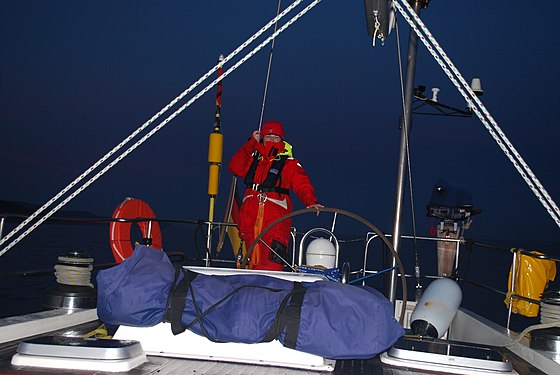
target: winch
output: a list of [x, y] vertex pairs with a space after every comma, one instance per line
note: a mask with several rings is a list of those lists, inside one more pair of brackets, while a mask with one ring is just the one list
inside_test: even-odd
[[[550, 327], [552, 328], [537, 329], [530, 332], [530, 347], [536, 349], [545, 351], [555, 353], [558, 359], [560, 359], [560, 327]], [[544, 324], [557, 322], [560, 326], [560, 290], [546, 290], [541, 296], [540, 308], [541, 322]]]
[[94, 259], [88, 254], [80, 251], [74, 251], [58, 257], [58, 263], [54, 267], [57, 280], [57, 285], [47, 288], [45, 307], [56, 309], [57, 308], [62, 308], [70, 310], [85, 308], [95, 308], [97, 300], [97, 292], [91, 282], [91, 272], [93, 268]]

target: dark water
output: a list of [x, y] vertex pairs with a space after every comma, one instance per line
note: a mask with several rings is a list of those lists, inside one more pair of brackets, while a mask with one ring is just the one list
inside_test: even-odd
[[[109, 244], [109, 224], [70, 225], [56, 224], [44, 224], [38, 228], [29, 236], [0, 258], [0, 318], [45, 310], [43, 306], [46, 288], [56, 283], [52, 270], [57, 261], [57, 257], [70, 251], [83, 251], [95, 258], [95, 264], [112, 263], [114, 259]], [[512, 255], [507, 251], [474, 246], [472, 253], [462, 248], [459, 272], [461, 276], [504, 292], [506, 292], [508, 276]], [[462, 284], [463, 294], [463, 306], [502, 325], [507, 323], [507, 308], [503, 301], [505, 296], [466, 282]], [[165, 251], [184, 252], [191, 264], [203, 255], [204, 241], [203, 232], [192, 225], [188, 226], [171, 224], [162, 224]], [[361, 268], [364, 241], [355, 236], [340, 236], [341, 250], [340, 257], [342, 261], [349, 261], [353, 270]], [[420, 243], [416, 245], [422, 275], [433, 275], [437, 273], [436, 242]], [[559, 249], [558, 244], [544, 243], [507, 243], [507, 241], [484, 241], [505, 249], [515, 246], [550, 253], [549, 249]], [[414, 266], [414, 244], [410, 241], [403, 240], [400, 253], [406, 274], [413, 274]], [[368, 269], [383, 269], [383, 251], [380, 243], [374, 243], [371, 248], [368, 263]], [[538, 323], [538, 318], [527, 318], [519, 316], [512, 316], [512, 329], [520, 330], [528, 325]], [[368, 280], [368, 284], [383, 291], [383, 277], [377, 276]], [[409, 300], [413, 300], [416, 283], [415, 279], [409, 279], [407, 283]], [[222, 253], [221, 258], [232, 259], [232, 250], [227, 244]], [[429, 285], [430, 279], [420, 278], [421, 283], [424, 289]], [[140, 234], [133, 231], [132, 238], [140, 240]], [[95, 285], [96, 270], [94, 271], [92, 281]], [[7, 234], [13, 225], [4, 228]], [[32, 271], [22, 276], [22, 271]], [[559, 287], [555, 281], [552, 286]], [[401, 293], [399, 285], [398, 296]]]

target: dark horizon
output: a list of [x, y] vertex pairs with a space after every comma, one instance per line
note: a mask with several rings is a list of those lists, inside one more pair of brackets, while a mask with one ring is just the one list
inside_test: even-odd
[[[214, 65], [220, 54], [228, 54], [275, 15], [277, 2], [254, 1], [242, 8], [235, 2], [165, 2], [135, 1], [82, 3], [60, 0], [48, 1], [4, 1], [0, 5], [1, 48], [0, 121], [3, 131], [0, 146], [5, 181], [0, 186], [0, 199], [43, 204]], [[398, 120], [401, 106], [395, 29], [383, 46], [372, 47], [366, 29], [363, 2], [323, 1], [276, 40], [264, 119], [282, 120], [295, 155], [310, 175], [321, 203], [362, 215], [386, 232], [392, 231], [399, 138]], [[560, 87], [560, 77], [555, 73], [560, 57], [553, 16], [560, 7], [559, 2], [532, 3], [530, 17], [524, 8], [477, 0], [459, 8], [453, 2], [432, 1], [420, 16], [467, 80], [480, 77], [484, 91], [483, 102], [554, 200], [560, 198], [560, 180], [555, 165], [559, 158], [555, 87]], [[560, 230], [476, 118], [450, 118], [415, 115], [410, 141], [415, 217], [418, 235], [427, 235], [433, 222], [424, 213], [433, 185], [441, 178], [461, 183], [471, 190], [474, 206], [483, 210], [465, 236], [482, 238], [533, 239], [560, 242]], [[160, 217], [191, 219], [208, 217], [207, 173], [207, 138], [213, 129], [215, 88], [62, 209], [84, 211], [106, 217], [128, 196], [146, 200]], [[231, 179], [226, 167], [230, 157], [258, 125], [269, 53], [268, 46], [224, 81], [221, 116], [225, 140], [223, 166], [215, 216], [222, 220]], [[425, 84], [428, 97], [432, 87], [439, 87], [438, 101], [461, 108], [466, 105], [423, 46], [419, 46], [416, 86]], [[412, 233], [410, 193], [406, 191], [403, 233]], [[403, 60], [406, 55], [408, 28], [403, 19], [398, 19]], [[529, 20], [524, 30], [519, 20]], [[548, 252], [560, 254], [560, 248]]]

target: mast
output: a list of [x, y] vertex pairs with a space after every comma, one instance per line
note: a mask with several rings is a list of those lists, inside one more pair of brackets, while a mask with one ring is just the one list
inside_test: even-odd
[[[406, 183], [407, 159], [407, 152], [409, 136], [411, 128], [412, 109], [416, 64], [418, 38], [413, 29], [411, 28], [409, 34], [405, 88], [404, 113], [400, 123], [401, 129], [401, 134], [397, 176], [397, 184], [395, 202], [393, 229], [393, 245], [395, 252], [399, 251], [401, 235], [401, 225], [403, 205]], [[389, 284], [387, 290], [388, 297], [394, 305], [396, 297], [397, 269], [392, 269], [389, 279]], [[428, 6], [429, 0], [408, 0], [417, 15], [420, 16], [420, 11]], [[396, 266], [396, 260], [392, 257], [391, 264], [392, 268]]]

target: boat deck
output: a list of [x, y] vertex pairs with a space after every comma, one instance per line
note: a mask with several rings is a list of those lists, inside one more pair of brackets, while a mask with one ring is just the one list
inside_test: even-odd
[[[52, 310], [0, 320], [0, 374], [115, 374], [115, 372], [53, 369], [12, 365], [11, 360], [21, 341], [41, 336], [63, 336], [82, 337], [98, 328], [101, 323], [97, 318], [96, 310], [82, 310], [69, 314], [63, 310]], [[380, 356], [367, 360], [337, 360], [333, 371], [316, 371], [267, 366], [256, 364], [248, 364], [166, 357], [148, 355], [145, 363], [124, 373], [138, 375], [151, 374], [155, 375], [178, 374], [226, 374], [230, 375], [243, 374], [292, 374], [296, 375], [311, 374], [389, 374], [393, 375], [418, 374], [443, 374], [436, 371], [411, 369], [393, 366], [382, 362]], [[510, 359], [514, 369], [520, 375], [532, 374], [539, 375], [556, 372], [556, 363], [549, 363], [546, 371], [546, 373], [531, 364], [537, 360], [536, 354], [546, 355], [546, 353], [533, 351], [529, 360], [527, 354], [517, 346], [514, 352], [500, 345], [500, 341], [492, 337], [493, 331], [501, 328], [479, 316], [460, 310], [455, 320], [457, 324], [452, 331], [456, 335], [452, 340], [474, 342], [478, 339], [488, 343], [494, 342], [492, 347]], [[498, 335], [499, 340], [505, 336]], [[469, 333], [473, 337], [469, 337], [465, 332]], [[523, 348], [525, 344], [517, 344]], [[550, 360], [557, 361], [556, 357]]]
[[[255, 365], [221, 362], [183, 359], [152, 356], [148, 356], [148, 361], [138, 367], [125, 373], [137, 375], [155, 374], [159, 375], [176, 374], [226, 374], [230, 375], [261, 374], [265, 373], [269, 375], [282, 374], [298, 375], [309, 374], [382, 374], [395, 375], [418, 374], [441, 374], [441, 372], [399, 368], [382, 363], [378, 356], [369, 360], [351, 360], [337, 361], [334, 371], [328, 372], [321, 372]], [[11, 365], [11, 358], [15, 354], [20, 341], [14, 340], [0, 345], [0, 374], [7, 374], [88, 374], [100, 375], [105, 374], [119, 374], [114, 372], [94, 371], [85, 371], [52, 369], [18, 366]], [[547, 375], [510, 351], [504, 348], [497, 348], [499, 352], [507, 355], [512, 361], [515, 370], [521, 375], [531, 374], [538, 375]], [[87, 332], [97, 328], [98, 322], [91, 322], [71, 328], [72, 332]], [[67, 334], [70, 330], [66, 329], [47, 333], [51, 335]]]
[[[269, 375], [284, 374], [302, 375], [307, 374], [377, 374], [398, 375], [413, 374], [442, 374], [440, 372], [396, 368], [382, 363], [378, 357], [370, 360], [337, 361], [336, 369], [331, 372], [315, 372], [311, 371], [253, 365], [249, 365], [221, 362], [201, 361], [149, 356], [147, 362], [136, 368], [125, 373], [135, 375], [155, 374], [159, 375], [176, 374], [227, 374], [232, 375], [261, 374], [265, 373]], [[116, 374], [112, 372], [51, 369], [16, 366], [10, 364], [11, 356], [2, 349], [3, 357], [0, 361], [0, 373], [5, 374], [73, 374], [77, 373], [84, 374]], [[540, 375], [547, 375], [524, 361], [515, 360], [515, 355], [508, 353], [514, 364], [514, 368], [521, 375], [529, 374]], [[16, 345], [10, 353], [15, 353]]]

